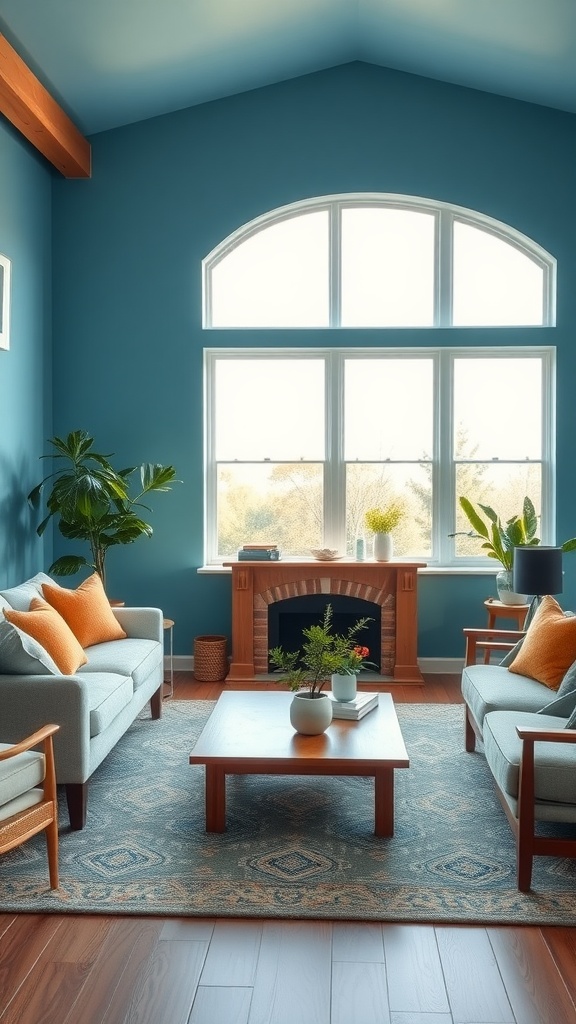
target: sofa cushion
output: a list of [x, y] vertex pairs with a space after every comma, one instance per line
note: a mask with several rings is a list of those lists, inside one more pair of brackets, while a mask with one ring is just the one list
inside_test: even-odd
[[59, 670], [53, 659], [37, 640], [5, 619], [0, 619], [0, 673], [12, 675], [49, 674], [58, 674]]
[[152, 671], [163, 659], [163, 646], [154, 640], [128, 638], [124, 640], [113, 641], [92, 646], [86, 649], [87, 663], [80, 669], [80, 674], [90, 674], [94, 672], [112, 672], [131, 677], [136, 691], [146, 680]]
[[533, 678], [554, 690], [558, 689], [566, 672], [576, 658], [576, 616], [566, 616], [557, 601], [548, 594], [542, 600], [527, 631], [520, 649], [508, 667], [510, 672]]
[[90, 714], [90, 734], [91, 738], [104, 732], [117, 716], [130, 702], [133, 696], [133, 686], [131, 677], [109, 672], [95, 672], [90, 675], [88, 682], [88, 695]]
[[517, 642], [506, 654], [499, 663], [501, 666], [508, 667], [514, 661], [522, 646], [523, 645], [524, 637], [521, 637]]
[[78, 641], [64, 620], [54, 608], [39, 598], [33, 598], [28, 612], [4, 609], [4, 615], [7, 620], [36, 639], [54, 660], [60, 673], [64, 675], [74, 674], [88, 659]]
[[576, 708], [576, 688], [572, 691], [558, 694], [553, 700], [547, 703], [538, 713], [551, 715], [567, 719], [572, 715]]
[[74, 590], [61, 587], [50, 582], [43, 584], [42, 589], [46, 601], [55, 608], [64, 619], [84, 649], [92, 645], [124, 638], [126, 634], [115, 617], [105, 593], [100, 576], [95, 572]]
[[558, 697], [568, 692], [571, 692], [576, 689], [576, 661], [574, 661], [565, 674], [557, 692]]
[[[487, 715], [484, 720], [483, 736], [486, 759], [499, 788], [514, 799], [518, 797], [519, 769], [522, 746], [515, 727], [522, 725], [543, 729], [564, 729], [565, 719], [554, 716], [547, 716], [511, 711], [495, 711]], [[537, 802], [550, 802], [554, 804], [576, 804], [576, 744], [537, 742], [535, 746], [535, 794]]]
[[481, 728], [485, 715], [489, 712], [499, 709], [538, 712], [548, 700], [551, 692], [544, 685], [530, 678], [511, 673], [508, 669], [499, 665], [476, 664], [465, 667], [462, 674], [462, 694], [471, 711], [474, 718]]
[[[29, 791], [43, 783], [45, 772], [43, 752], [31, 750], [0, 762], [0, 809]], [[6, 743], [0, 743], [0, 750], [8, 749], [14, 744]], [[0, 813], [0, 817], [8, 817], [8, 814], [4, 815]], [[10, 813], [17, 813], [14, 809]], [[35, 798], [31, 803], [37, 802]]]
[[43, 583], [53, 583], [52, 579], [44, 573], [40, 572], [30, 579], [19, 585], [13, 588], [1, 591], [0, 596], [8, 602], [10, 608], [19, 611], [28, 611], [32, 598], [43, 596], [41, 587]]

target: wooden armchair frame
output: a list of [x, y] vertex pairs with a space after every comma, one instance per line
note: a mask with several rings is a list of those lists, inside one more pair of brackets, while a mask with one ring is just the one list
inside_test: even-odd
[[536, 835], [535, 792], [535, 743], [540, 741], [559, 743], [576, 743], [576, 729], [542, 729], [531, 726], [517, 726], [516, 730], [522, 742], [522, 751], [520, 765], [517, 818], [514, 814], [500, 788], [496, 786], [498, 795], [516, 840], [517, 854], [517, 882], [519, 890], [526, 891], [530, 890], [534, 855], [541, 855], [570, 858], [576, 858], [576, 839], [543, 837]]
[[5, 853], [23, 843], [42, 830], [46, 830], [46, 836], [50, 883], [51, 889], [57, 889], [59, 885], [58, 862], [58, 813], [56, 779], [52, 736], [60, 729], [59, 725], [50, 724], [43, 727], [33, 734], [5, 750], [0, 751], [0, 761], [5, 761], [42, 744], [45, 761], [45, 774], [43, 786], [43, 799], [30, 807], [5, 819], [0, 819], [0, 854]]
[[[494, 650], [499, 652], [503, 655], [514, 647], [517, 642], [525, 635], [525, 631], [482, 628], [466, 628], [462, 631], [466, 639], [465, 660], [465, 666], [477, 664], [480, 654], [489, 654]], [[476, 744], [476, 738], [482, 739], [481, 726], [476, 722], [467, 704], [465, 706], [465, 748], [467, 752], [474, 752]]]

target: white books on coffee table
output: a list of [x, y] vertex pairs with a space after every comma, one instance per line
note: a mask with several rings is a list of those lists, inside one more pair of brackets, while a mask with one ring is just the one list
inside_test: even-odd
[[353, 700], [344, 702], [336, 700], [330, 690], [326, 692], [330, 700], [331, 698], [333, 718], [341, 718], [357, 720], [361, 718], [377, 706], [379, 693], [358, 692], [356, 696]]

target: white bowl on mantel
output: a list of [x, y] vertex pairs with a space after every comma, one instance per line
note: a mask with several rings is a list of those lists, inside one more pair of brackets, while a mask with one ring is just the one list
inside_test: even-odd
[[325, 561], [331, 561], [336, 559], [340, 557], [336, 549], [322, 548], [324, 549], [310, 549], [312, 555], [315, 559]]

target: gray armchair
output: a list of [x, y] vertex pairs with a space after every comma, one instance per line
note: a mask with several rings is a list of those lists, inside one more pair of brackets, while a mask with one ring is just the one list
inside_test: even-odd
[[[50, 885], [54, 890], [59, 886], [58, 868], [58, 816], [57, 795], [52, 737], [59, 729], [59, 725], [47, 725], [16, 744], [0, 744], [0, 854], [10, 851], [41, 831], [46, 830]], [[41, 745], [44, 751], [32, 749]]]

